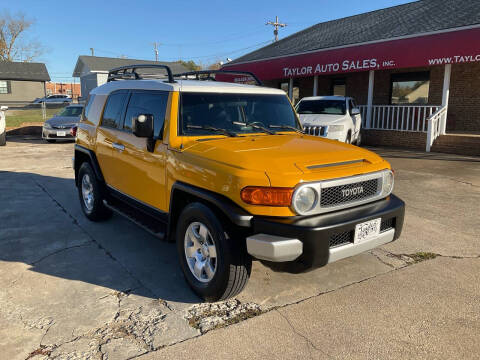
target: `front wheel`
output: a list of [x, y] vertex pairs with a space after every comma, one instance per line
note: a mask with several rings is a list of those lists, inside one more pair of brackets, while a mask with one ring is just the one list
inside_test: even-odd
[[348, 131], [345, 141], [346, 144], [351, 144], [351, 133], [352, 132]]
[[5, 146], [6, 144], [6, 132], [4, 132], [0, 134], [0, 146]]
[[252, 261], [246, 250], [245, 241], [233, 237], [233, 233], [222, 224], [210, 208], [200, 203], [191, 203], [183, 210], [178, 221], [176, 237], [177, 248], [181, 267], [187, 282], [194, 292], [206, 301], [212, 302], [227, 299], [236, 295], [242, 291], [249, 279]]
[[356, 141], [356, 145], [359, 146], [361, 145], [362, 135], [360, 130], [359, 129], [358, 135]]

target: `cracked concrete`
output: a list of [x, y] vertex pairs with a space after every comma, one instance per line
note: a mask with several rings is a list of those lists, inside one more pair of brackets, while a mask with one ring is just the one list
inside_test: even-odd
[[[34, 140], [18, 141], [0, 149], [0, 200], [0, 220], [0, 345], [3, 357], [11, 359], [91, 359], [178, 358], [188, 357], [195, 345], [206, 349], [210, 359], [227, 357], [248, 358], [295, 358], [304, 356], [311, 358], [347, 357], [354, 358], [377, 357], [441, 357], [442, 353], [429, 348], [431, 341], [427, 335], [418, 341], [410, 336], [427, 331], [435, 341], [444, 341], [443, 352], [450, 355], [458, 346], [447, 340], [440, 324], [447, 324], [450, 331], [459, 330], [467, 340], [477, 329], [478, 287], [467, 287], [468, 276], [452, 276], [460, 269], [474, 271], [479, 265], [478, 234], [480, 230], [477, 218], [479, 199], [480, 161], [455, 156], [423, 157], [411, 152], [388, 151], [397, 175], [395, 192], [408, 203], [404, 234], [399, 241], [305, 274], [294, 274], [279, 272], [257, 261], [253, 263], [252, 277], [244, 292], [232, 301], [215, 304], [201, 304], [187, 286], [178, 267], [174, 245], [160, 242], [129, 222], [117, 216], [105, 223], [91, 223], [83, 216], [79, 207], [70, 166], [72, 144], [45, 144]], [[436, 298], [455, 303], [458, 309], [449, 316], [443, 306], [436, 307], [440, 314], [432, 314], [429, 306], [436, 305]], [[357, 329], [361, 329], [370, 345], [368, 349], [348, 340], [348, 335], [361, 342]], [[379, 331], [382, 325], [399, 336], [394, 339]], [[345, 346], [338, 346], [333, 334], [347, 339]], [[424, 259], [420, 252], [436, 254], [436, 258]], [[395, 298], [397, 309], [387, 303], [390, 295]], [[322, 301], [329, 304], [313, 310], [314, 304]], [[389, 353], [379, 346], [391, 341]], [[370, 316], [371, 306], [383, 315]], [[395, 322], [387, 326], [383, 317]], [[365, 322], [366, 313], [374, 321]], [[459, 342], [468, 349], [474, 345]], [[402, 281], [409, 283], [412, 289], [406, 288]], [[409, 325], [401, 325], [405, 318]], [[415, 279], [420, 285], [410, 284]]]

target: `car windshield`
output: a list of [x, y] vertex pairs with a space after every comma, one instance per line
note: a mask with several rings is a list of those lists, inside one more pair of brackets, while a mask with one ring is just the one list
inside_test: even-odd
[[346, 115], [346, 104], [345, 100], [328, 100], [303, 100], [298, 104], [297, 113], [300, 114], [317, 114], [340, 115]]
[[[290, 127], [300, 130], [301, 128], [294, 111], [286, 95], [252, 94], [205, 93], [194, 93], [186, 92], [181, 94], [181, 133], [185, 135], [198, 136], [211, 134], [215, 132], [220, 133], [218, 129], [227, 130], [230, 134], [273, 133], [277, 131], [293, 131]], [[211, 128], [216, 128], [216, 131]]]
[[84, 108], [79, 106], [76, 106], [72, 107], [65, 107], [58, 115], [58, 116], [73, 117], [77, 117], [81, 115], [83, 109]]

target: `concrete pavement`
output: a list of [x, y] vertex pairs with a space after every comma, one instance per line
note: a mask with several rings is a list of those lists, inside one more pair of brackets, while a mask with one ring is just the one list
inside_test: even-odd
[[[477, 349], [474, 341], [469, 340], [480, 334], [477, 315], [480, 292], [474, 280], [479, 268], [480, 159], [394, 150], [376, 149], [391, 161], [396, 171], [396, 193], [408, 203], [404, 233], [400, 240], [376, 250], [338, 262], [305, 274], [292, 274], [277, 271], [255, 261], [248, 287], [234, 302], [211, 305], [201, 304], [185, 283], [179, 270], [174, 246], [157, 240], [125, 219], [116, 216], [104, 223], [90, 223], [81, 212], [74, 186], [71, 166], [72, 144], [48, 144], [35, 140], [16, 138], [0, 151], [0, 348], [8, 359], [43, 358], [84, 358], [125, 359], [143, 355], [152, 358], [170, 357], [177, 358], [199, 347], [211, 350], [194, 353], [196, 358], [228, 356], [241, 358], [274, 356], [280, 358], [318, 357], [361, 358], [447, 357], [453, 354], [469, 356]], [[430, 252], [444, 256], [414, 264], [414, 253]], [[240, 324], [204, 333], [207, 329], [236, 322]], [[448, 341], [447, 333], [461, 334], [461, 341]], [[461, 354], [459, 346], [469, 351]]]

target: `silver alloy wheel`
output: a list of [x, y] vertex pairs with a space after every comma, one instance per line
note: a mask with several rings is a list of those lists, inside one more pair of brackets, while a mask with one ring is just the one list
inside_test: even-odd
[[191, 222], [187, 229], [184, 240], [184, 246], [185, 254], [188, 266], [192, 274], [198, 281], [206, 283], [212, 280], [215, 274], [217, 266], [217, 255], [215, 242], [210, 232], [206, 226], [199, 222]]
[[94, 206], [94, 198], [93, 185], [90, 178], [88, 174], [85, 174], [82, 178], [81, 188], [83, 200], [85, 206], [88, 211], [92, 211]]

